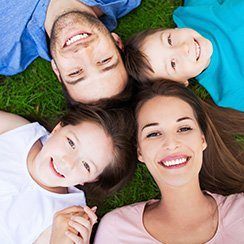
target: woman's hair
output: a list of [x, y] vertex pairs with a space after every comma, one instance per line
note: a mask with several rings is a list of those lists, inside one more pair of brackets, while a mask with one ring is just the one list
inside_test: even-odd
[[[135, 141], [133, 141], [135, 132], [135, 123], [132, 110], [128, 108], [115, 108], [117, 109], [110, 108], [105, 111], [105, 110], [98, 108], [93, 108], [83, 105], [75, 105], [77, 106], [70, 107], [67, 114], [60, 119], [62, 126], [79, 124], [85, 121], [96, 123], [102, 127], [107, 135], [111, 137], [113, 144], [113, 158], [111, 162], [98, 177], [97, 181], [92, 183], [86, 184], [84, 188], [88, 190], [88, 194], [93, 194], [104, 196], [120, 189], [130, 179], [131, 179], [134, 173], [136, 164], [136, 156]], [[81, 188], [81, 185], [76, 187]]]
[[156, 82], [145, 84], [137, 96], [135, 112], [137, 116], [144, 103], [156, 96], [165, 96], [176, 97], [184, 101], [192, 107], [195, 117], [205, 137], [208, 147], [204, 150], [203, 157], [203, 164], [200, 173], [200, 185], [202, 190], [207, 190], [211, 192], [226, 195], [242, 192], [244, 191], [244, 155], [243, 144], [238, 143], [237, 140], [236, 135], [244, 136], [244, 113], [229, 109], [221, 108], [203, 101], [195, 95], [191, 90], [176, 82], [163, 80], [165, 81]]

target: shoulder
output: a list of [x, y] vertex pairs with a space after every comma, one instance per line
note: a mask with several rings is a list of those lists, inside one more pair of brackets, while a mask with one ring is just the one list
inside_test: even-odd
[[14, 114], [2, 111], [0, 111], [0, 134], [2, 134], [6, 132], [17, 128], [18, 127], [22, 126], [26, 124], [31, 123], [29, 121], [22, 117]]
[[217, 203], [219, 211], [219, 214], [222, 221], [226, 225], [231, 225], [238, 222], [243, 221], [244, 223], [244, 193], [240, 193], [238, 194], [234, 194], [227, 196], [223, 196], [215, 194], [212, 195], [215, 199]]
[[126, 236], [131, 236], [131, 232], [136, 233], [143, 232], [144, 229], [142, 221], [143, 214], [145, 206], [148, 202], [141, 202], [137, 203], [118, 208], [106, 214], [102, 219], [99, 225], [98, 230], [96, 234], [95, 243], [107, 243], [112, 241], [114, 242], [119, 240], [123, 243], [122, 239], [127, 237]]

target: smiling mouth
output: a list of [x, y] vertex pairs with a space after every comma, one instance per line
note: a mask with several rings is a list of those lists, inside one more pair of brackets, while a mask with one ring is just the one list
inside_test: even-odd
[[86, 41], [88, 37], [89, 38], [91, 35], [91, 33], [85, 32], [81, 32], [83, 33], [79, 33], [72, 36], [67, 39], [64, 44], [63, 47], [67, 47], [75, 43], [80, 42]]
[[192, 158], [188, 156], [181, 156], [183, 157], [179, 157], [174, 159], [168, 160], [164, 160], [164, 159], [158, 162], [160, 165], [166, 168], [177, 168], [185, 166], [189, 161]]
[[65, 178], [65, 176], [61, 174], [58, 170], [56, 165], [55, 165], [52, 157], [50, 163], [51, 168], [57, 176], [61, 178]]
[[200, 57], [201, 53], [201, 48], [197, 40], [195, 39], [194, 38], [195, 49], [196, 57], [196, 61], [198, 61]]

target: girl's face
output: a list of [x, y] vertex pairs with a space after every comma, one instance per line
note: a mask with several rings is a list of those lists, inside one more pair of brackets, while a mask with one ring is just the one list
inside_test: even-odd
[[179, 186], [184, 185], [192, 180], [197, 178], [202, 165], [203, 152], [207, 145], [204, 137], [194, 115], [192, 108], [185, 102], [179, 98], [173, 97], [156, 96], [144, 103], [139, 111], [137, 120], [138, 126], [138, 158], [141, 162], [145, 162], [148, 169], [158, 184], [174, 186]]
[[186, 83], [188, 79], [192, 78], [200, 74], [209, 64], [210, 60], [213, 50], [211, 42], [192, 29], [187, 28], [177, 29], [168, 29], [157, 32], [147, 37], [144, 42], [142, 46], [142, 52], [145, 53], [154, 72], [150, 76], [157, 79], [162, 78], [176, 81]]
[[113, 158], [113, 147], [112, 140], [105, 132], [102, 127], [95, 123], [87, 121], [85, 121], [75, 126], [69, 125], [62, 127], [58, 124], [52, 132], [49, 138], [44, 145], [33, 161], [34, 177], [37, 182], [47, 187], [67, 187], [79, 184], [83, 185], [86, 182], [90, 182], [95, 181], [97, 177], [101, 174], [105, 167], [109, 165]]

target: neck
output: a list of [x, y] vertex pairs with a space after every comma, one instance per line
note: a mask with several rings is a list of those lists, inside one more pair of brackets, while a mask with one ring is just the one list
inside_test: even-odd
[[45, 29], [49, 37], [50, 37], [52, 28], [54, 23], [58, 17], [66, 13], [73, 11], [80, 11], [89, 13], [97, 17], [99, 17], [103, 14], [101, 10], [99, 8], [95, 7], [90, 7], [77, 0], [68, 0], [70, 1], [64, 0], [50, 0], [49, 6], [48, 7], [46, 16], [45, 23], [44, 22]]
[[162, 195], [162, 199], [157, 207], [157, 212], [163, 215], [163, 218], [169, 219], [171, 223], [185, 224], [196, 223], [202, 220], [207, 216], [213, 212], [216, 205], [215, 201], [210, 196], [203, 194], [200, 188], [198, 179], [195, 179], [194, 182], [188, 182], [190, 183], [180, 187], [164, 187], [160, 187]]

